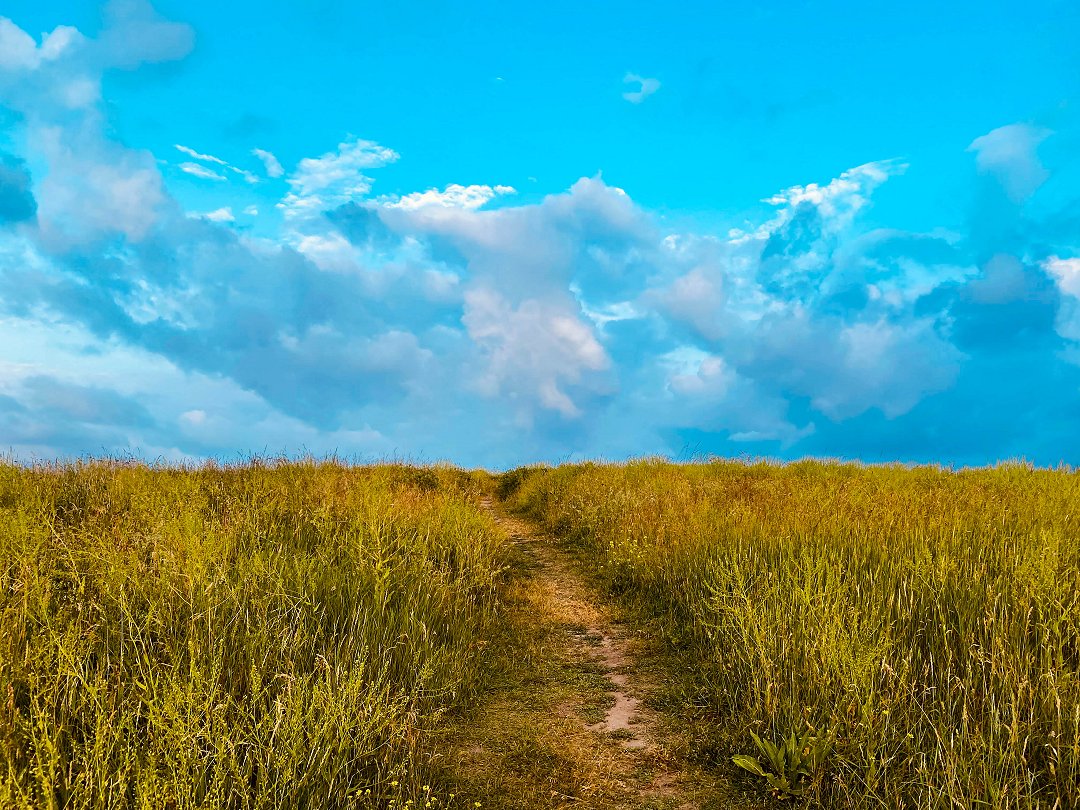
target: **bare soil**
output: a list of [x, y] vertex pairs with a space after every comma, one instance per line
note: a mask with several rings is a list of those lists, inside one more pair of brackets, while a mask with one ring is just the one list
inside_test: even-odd
[[653, 687], [646, 668], [639, 666], [639, 651], [643, 641], [611, 602], [590, 585], [572, 556], [560, 549], [555, 540], [529, 522], [510, 515], [489, 499], [483, 505], [516, 545], [523, 563], [519, 586], [513, 597], [521, 634], [527, 641], [517, 653], [519, 681], [507, 683], [462, 735], [450, 757], [454, 772], [469, 774], [462, 794], [483, 796], [483, 807], [528, 808], [648, 808], [652, 810], [717, 810], [734, 806], [717, 780], [701, 768], [679, 760], [669, 743], [671, 735], [663, 718], [646, 706]]

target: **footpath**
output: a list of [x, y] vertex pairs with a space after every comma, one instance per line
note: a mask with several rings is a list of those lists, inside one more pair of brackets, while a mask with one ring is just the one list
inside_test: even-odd
[[508, 514], [491, 499], [482, 503], [514, 544], [518, 558], [507, 607], [515, 617], [519, 641], [512, 661], [505, 662], [507, 680], [465, 731], [460, 729], [446, 764], [466, 779], [467, 793], [484, 797], [483, 808], [573, 808], [665, 810], [718, 810], [738, 806], [727, 798], [728, 792], [702, 769], [679, 760], [675, 752], [678, 747], [662, 717], [648, 707], [655, 675], [639, 661], [645, 640], [626, 622], [618, 607], [592, 586], [578, 568], [578, 562], [537, 526]]

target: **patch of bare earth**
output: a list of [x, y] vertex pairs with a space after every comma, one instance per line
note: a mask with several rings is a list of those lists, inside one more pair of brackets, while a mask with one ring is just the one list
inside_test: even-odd
[[637, 663], [641, 643], [613, 605], [588, 584], [571, 559], [551, 538], [526, 521], [507, 515], [490, 501], [485, 503], [502, 530], [515, 541], [523, 563], [510, 597], [520, 636], [505, 688], [493, 697], [458, 741], [448, 763], [456, 774], [467, 774], [463, 794], [483, 797], [483, 807], [530, 808], [651, 808], [655, 810], [706, 810], [730, 806], [716, 781], [699, 768], [679, 761], [669, 748], [663, 719], [644, 705], [653, 686]]

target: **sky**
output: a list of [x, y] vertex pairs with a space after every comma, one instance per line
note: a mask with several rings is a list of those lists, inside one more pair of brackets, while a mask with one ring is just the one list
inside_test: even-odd
[[338, 2], [6, 0], [0, 7], [0, 452], [23, 462], [116, 454], [175, 463], [273, 454], [443, 462], [500, 469], [527, 463], [637, 457], [818, 457], [963, 466], [1022, 459], [1041, 465], [1080, 465], [1080, 3], [1067, 0], [887, 4], [838, 2], [674, 3]]

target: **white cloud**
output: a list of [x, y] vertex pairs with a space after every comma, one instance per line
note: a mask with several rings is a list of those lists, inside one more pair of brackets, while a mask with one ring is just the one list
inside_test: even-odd
[[[861, 240], [856, 221], [879, 185], [903, 167], [888, 161], [856, 167], [828, 182], [792, 186], [768, 199], [779, 209], [729, 235], [666, 233], [665, 220], [596, 176], [534, 204], [487, 206], [510, 186], [455, 185], [370, 201], [340, 217], [303, 219], [255, 237], [224, 226], [253, 196], [191, 219], [165, 191], [153, 157], [110, 139], [105, 108], [93, 108], [100, 71], [91, 59], [63, 59], [48, 70], [49, 87], [22, 80], [25, 70], [41, 70], [47, 55], [74, 51], [77, 34], [54, 33], [39, 45], [0, 25], [3, 67], [0, 100], [19, 114], [15, 138], [35, 176], [38, 217], [0, 236], [0, 302], [4, 316], [34, 317], [41, 329], [80, 328], [91, 351], [53, 352], [44, 362], [67, 365], [80, 385], [134, 387], [154, 422], [122, 435], [117, 442], [196, 456], [241, 447], [334, 447], [456, 453], [459, 462], [524, 460], [570, 452], [663, 450], [684, 429], [716, 439], [707, 450], [730, 448], [733, 441], [796, 441], [819, 426], [827, 434], [839, 422], [872, 409], [851, 447], [875, 449], [875, 439], [925, 427], [948, 392], [893, 428], [873, 425], [902, 417], [929, 394], [971, 381], [956, 373], [972, 340], [1001, 326], [998, 303], [1029, 291], [1030, 262], [989, 267], [979, 286], [957, 270], [973, 264], [965, 240]], [[350, 140], [324, 155], [302, 161], [290, 178], [285, 213], [323, 210], [370, 194], [370, 170], [397, 160], [396, 152], [368, 141]], [[1080, 261], [1053, 256], [1042, 267], [1063, 294], [1058, 298], [1043, 278], [1035, 304], [1058, 303], [1058, 333], [1079, 336]], [[159, 42], [101, 62], [164, 58], [183, 49], [184, 31], [149, 20], [145, 5], [127, 4]], [[177, 145], [195, 176], [219, 180], [251, 175], [215, 156]], [[1013, 169], [1012, 146], [978, 141], [980, 169]], [[24, 434], [14, 445], [95, 449], [97, 434], [51, 439]], [[0, 327], [14, 363], [44, 357], [26, 348], [28, 329]], [[1064, 413], [1075, 402], [1048, 384], [1046, 395]], [[1041, 334], [1037, 352], [1048, 366], [1061, 361]], [[959, 411], [975, 399], [970, 388], [948, 406]], [[1048, 238], [1036, 250], [1075, 255]], [[12, 245], [20, 238], [38, 258], [27, 261]], [[638, 78], [631, 102], [645, 99], [647, 79]], [[117, 366], [116, 352], [138, 354], [138, 363]], [[0, 401], [0, 434], [15, 436], [7, 421]], [[1077, 379], [1060, 374], [1062, 390]]]
[[248, 183], [253, 185], [259, 183], [259, 178], [250, 171], [229, 165], [228, 168], [233, 172], [240, 175]]
[[72, 48], [84, 42], [86, 38], [73, 26], [62, 25], [57, 27], [49, 34], [45, 36], [39, 51], [42, 59], [50, 61], [60, 58]]
[[52, 61], [58, 59], [73, 46], [82, 42], [84, 38], [78, 30], [70, 26], [59, 26], [43, 37], [40, 47], [29, 34], [5, 17], [0, 17], [0, 70], [14, 71], [19, 70], [31, 71], [37, 69], [43, 61]]
[[867, 163], [845, 171], [825, 185], [811, 183], [804, 186], [792, 186], [763, 201], [789, 210], [807, 202], [817, 207], [825, 217], [834, 220], [831, 224], [834, 230], [848, 226], [855, 216], [867, 203], [874, 190], [891, 177], [904, 173], [907, 168], [907, 163], [893, 159]]
[[1050, 175], [1039, 161], [1036, 152], [1038, 145], [1050, 135], [1052, 131], [1025, 124], [1011, 124], [996, 129], [974, 140], [967, 150], [976, 152], [976, 165], [980, 171], [996, 176], [1011, 199], [1016, 202], [1021, 202], [1032, 194]]
[[153, 227], [168, 200], [157, 168], [150, 154], [131, 150], [119, 150], [91, 139], [70, 138], [62, 128], [50, 126], [36, 130], [37, 143], [53, 169], [42, 181], [37, 194], [39, 215], [46, 238], [59, 245], [89, 241], [108, 233], [122, 233], [130, 239], [138, 241]]
[[644, 313], [637, 308], [632, 301], [617, 301], [597, 307], [592, 307], [584, 298], [580, 289], [576, 283], [571, 283], [569, 289], [577, 301], [583, 314], [596, 325], [599, 332], [603, 333], [605, 326], [610, 323], [638, 319], [644, 317]]
[[32, 37], [6, 17], [1, 17], [0, 22], [0, 68], [7, 70], [31, 70], [37, 67], [40, 59], [36, 43]]
[[230, 223], [236, 221], [231, 208], [227, 206], [206, 213], [201, 215], [205, 219], [215, 222], [224, 223]]
[[198, 427], [204, 424], [207, 420], [207, 415], [205, 411], [200, 409], [193, 409], [182, 413], [179, 418], [181, 423], [194, 427]]
[[76, 78], [58, 83], [55, 90], [62, 104], [70, 109], [75, 109], [89, 107], [100, 99], [100, 86], [98, 82], [84, 77], [76, 77]]
[[710, 339], [722, 337], [725, 326], [723, 309], [725, 301], [723, 291], [724, 275], [716, 269], [704, 264], [700, 264], [678, 278], [665, 290], [659, 294], [658, 301], [670, 314], [694, 327], [698, 333]]
[[[222, 158], [209, 154], [199, 152], [190, 147], [179, 144], [174, 144], [175, 149], [199, 161], [220, 166], [242, 177], [250, 184], [255, 184], [259, 183], [259, 178], [249, 171], [232, 165]], [[224, 180], [226, 177], [217, 172], [206, 169], [202, 172], [189, 168], [197, 164], [187, 162], [181, 165], [182, 170], [190, 174], [208, 179]]]
[[256, 205], [248, 205], [243, 211], [244, 215], [255, 216], [259, 216], [259, 210]]
[[1055, 280], [1062, 293], [1080, 299], [1080, 258], [1063, 259], [1056, 256], [1052, 256], [1043, 262], [1042, 266]]
[[450, 208], [477, 209], [498, 196], [515, 194], [516, 190], [512, 187], [503, 185], [490, 186], [486, 185], [470, 185], [450, 184], [441, 191], [435, 188], [422, 192], [415, 192], [384, 202], [384, 205], [391, 208], [414, 209], [430, 206]]
[[[1071, 341], [1080, 341], [1080, 258], [1063, 259], [1053, 255], [1042, 263], [1042, 267], [1054, 280], [1062, 295], [1055, 321], [1055, 328], [1059, 335]], [[1073, 351], [1067, 355], [1072, 363], [1080, 364], [1080, 352]]]
[[256, 148], [252, 150], [252, 154], [259, 158], [263, 162], [267, 175], [272, 178], [277, 178], [283, 176], [284, 170], [280, 162], [274, 154], [266, 150]]
[[225, 181], [226, 177], [221, 174], [196, 163], [188, 162], [184, 162], [178, 167], [185, 173], [203, 179], [208, 179], [218, 181]]
[[178, 144], [174, 144], [174, 148], [183, 153], [197, 160], [217, 164], [223, 166], [230, 165], [224, 160], [212, 155], [201, 153], [189, 147]]
[[916, 320], [906, 323], [892, 323], [881, 319], [875, 322], [857, 322], [840, 330], [838, 337], [841, 365], [830, 369], [831, 373], [810, 391], [814, 406], [832, 418], [841, 419], [856, 415], [870, 408], [878, 408], [890, 419], [908, 412], [927, 394], [942, 390], [953, 382], [959, 370], [960, 352], [937, 334], [928, 320]]
[[364, 194], [369, 187], [369, 181], [360, 170], [384, 166], [397, 160], [399, 156], [393, 150], [370, 141], [356, 139], [339, 144], [337, 151], [325, 153], [318, 158], [304, 158], [300, 162], [295, 173], [288, 178], [289, 184], [293, 186], [299, 194], [309, 195], [328, 189], [356, 190]]
[[287, 180], [293, 190], [278, 205], [288, 217], [292, 217], [329, 209], [366, 195], [371, 187], [371, 178], [364, 174], [364, 170], [384, 166], [397, 160], [399, 156], [395, 151], [371, 141], [353, 139], [340, 143], [336, 151], [326, 153], [317, 158], [303, 158]]
[[356, 251], [352, 244], [343, 236], [337, 233], [328, 234], [310, 234], [302, 236], [296, 246], [297, 250], [308, 258], [321, 269], [328, 270], [351, 270], [355, 265]]
[[580, 382], [586, 372], [600, 371], [608, 367], [609, 359], [589, 327], [568, 312], [551, 303], [531, 299], [514, 308], [494, 289], [474, 289], [466, 294], [463, 321], [470, 336], [488, 355], [488, 366], [480, 382], [480, 390], [491, 397], [501, 393], [523, 398], [521, 406], [524, 410], [534, 401], [569, 418], [582, 416], [582, 411], [565, 389], [565, 385]]
[[736, 442], [759, 441], [778, 441], [784, 447], [814, 431], [813, 423], [797, 427], [787, 418], [787, 404], [784, 398], [773, 393], [752, 378], [743, 377], [721, 353], [706, 351], [694, 345], [682, 345], [655, 358], [655, 366], [661, 374], [660, 384], [643, 394], [654, 412], [663, 412], [666, 424], [708, 431], [726, 432], [730, 440]]
[[672, 390], [681, 394], [701, 394], [707, 392], [714, 396], [724, 397], [734, 380], [734, 375], [722, 357], [710, 354], [692, 346], [682, 346], [658, 358], [662, 366], [666, 366], [671, 372], [668, 383]]
[[621, 97], [630, 102], [636, 104], [640, 103], [660, 89], [661, 83], [657, 79], [643, 77], [637, 74], [628, 72], [623, 79], [624, 83], [637, 83], [639, 86], [637, 90], [628, 91], [623, 93]]

